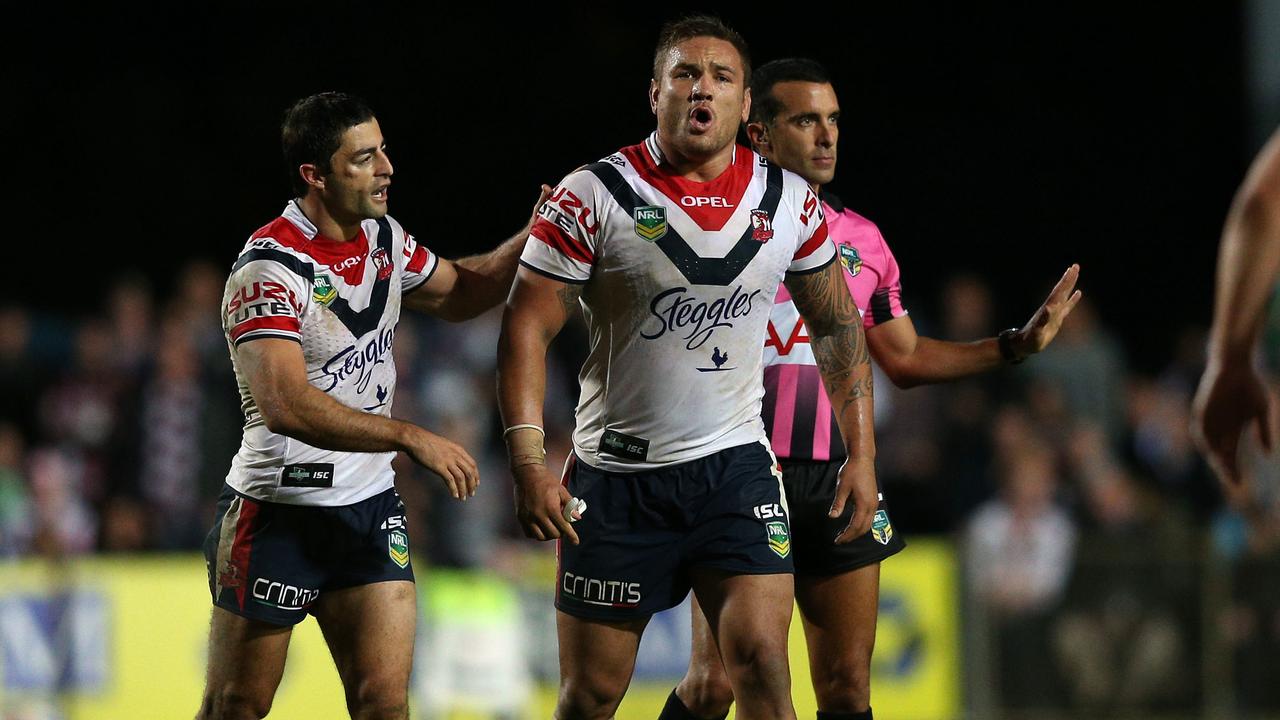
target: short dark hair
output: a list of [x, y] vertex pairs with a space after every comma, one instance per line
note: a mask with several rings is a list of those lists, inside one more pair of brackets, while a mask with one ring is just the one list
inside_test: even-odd
[[736, 49], [743, 63], [744, 85], [750, 85], [752, 74], [750, 55], [747, 44], [743, 36], [716, 16], [700, 14], [683, 17], [666, 23], [660, 31], [654, 55], [653, 76], [656, 80], [660, 74], [665, 55], [674, 47], [684, 41], [699, 37], [710, 37], [728, 42]]
[[303, 164], [315, 164], [324, 174], [331, 171], [330, 163], [332, 156], [341, 145], [343, 135], [347, 129], [373, 119], [375, 114], [362, 98], [340, 92], [324, 92], [298, 100], [286, 113], [281, 128], [281, 136], [283, 155], [292, 189], [300, 197], [306, 194], [308, 186], [297, 170]]
[[814, 60], [806, 58], [785, 58], [768, 62], [758, 69], [751, 83], [752, 104], [748, 121], [772, 124], [778, 114], [782, 109], [782, 105], [772, 93], [776, 84], [784, 82], [807, 82], [823, 84], [831, 84], [830, 75], [822, 64]]

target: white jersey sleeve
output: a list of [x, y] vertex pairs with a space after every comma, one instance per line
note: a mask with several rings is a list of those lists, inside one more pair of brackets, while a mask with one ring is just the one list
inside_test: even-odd
[[404, 245], [400, 260], [403, 264], [404, 271], [401, 277], [401, 286], [402, 294], [406, 294], [419, 288], [427, 282], [438, 267], [440, 261], [437, 255], [418, 242], [412, 235], [404, 232]]
[[520, 260], [521, 265], [539, 273], [564, 282], [582, 284], [590, 278], [596, 258], [601, 216], [601, 203], [611, 200], [590, 172], [579, 170], [567, 176], [549, 197], [540, 210]]
[[230, 343], [234, 348], [250, 340], [262, 338], [280, 338], [301, 342], [301, 322], [311, 290], [311, 281], [305, 277], [310, 271], [297, 257], [273, 246], [269, 238], [256, 241], [260, 246], [243, 255], [230, 276], [223, 311], [223, 328]]
[[797, 208], [792, 208], [798, 218], [801, 231], [797, 235], [797, 248], [790, 265], [787, 270], [787, 274], [804, 274], [822, 269], [835, 260], [838, 252], [829, 237], [823, 211], [816, 195], [805, 185], [803, 199]]

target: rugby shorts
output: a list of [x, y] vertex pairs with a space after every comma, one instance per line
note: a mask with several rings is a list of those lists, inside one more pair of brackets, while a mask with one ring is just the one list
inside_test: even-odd
[[323, 592], [384, 581], [413, 580], [404, 506], [394, 488], [351, 505], [328, 507], [272, 503], [250, 498], [224, 484], [218, 503], [215, 523], [203, 544], [212, 603], [243, 617], [284, 626], [293, 625], [306, 618]]
[[653, 470], [625, 473], [606, 472], [571, 457], [564, 477], [571, 494], [587, 502], [587, 509], [575, 526], [581, 544], [558, 543], [556, 607], [567, 614], [590, 619], [619, 621], [645, 617], [680, 604], [691, 589], [691, 569], [702, 568], [733, 574], [789, 574], [793, 572], [790, 526], [775, 460], [762, 441], [730, 448], [696, 460]]

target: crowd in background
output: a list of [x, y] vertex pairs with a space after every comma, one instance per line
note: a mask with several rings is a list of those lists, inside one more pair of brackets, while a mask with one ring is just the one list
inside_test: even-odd
[[[970, 610], [990, 622], [989, 646], [1000, 703], [1008, 707], [1067, 706], [1104, 714], [1110, 710], [1203, 702], [1204, 626], [1227, 644], [1241, 671], [1233, 675], [1254, 703], [1280, 705], [1274, 671], [1251, 667], [1248, 657], [1273, 658], [1280, 647], [1280, 575], [1275, 559], [1280, 540], [1280, 471], [1273, 462], [1254, 462], [1257, 492], [1228, 504], [1192, 447], [1188, 431], [1190, 399], [1203, 366], [1204, 329], [1188, 327], [1163, 371], [1151, 377], [1130, 372], [1124, 344], [1086, 295], [1049, 349], [1017, 367], [950, 384], [899, 391], [881, 374], [876, 379], [878, 467], [896, 526], [908, 536], [952, 532], [960, 542]], [[94, 552], [191, 551], [199, 548], [214, 516], [214, 503], [239, 440], [243, 416], [218, 313], [226, 269], [194, 261], [178, 272], [174, 290], [162, 296], [139, 277], [117, 277], [99, 290], [96, 313], [78, 318], [41, 316], [15, 304], [0, 309], [0, 556], [64, 558]], [[394, 358], [399, 376], [393, 412], [464, 445], [478, 460], [482, 485], [476, 497], [461, 505], [449, 498], [442, 483], [401, 456], [395, 461], [419, 562], [463, 568], [500, 566], [525, 542], [516, 529], [493, 391], [500, 310], [456, 326], [406, 312], [397, 331]], [[994, 334], [997, 297], [983, 279], [961, 275], [905, 299], [921, 335], [968, 341]], [[562, 462], [567, 453], [585, 335], [581, 326], [571, 326], [556, 340], [549, 363], [547, 411], [549, 462]], [[1205, 587], [1224, 577], [1231, 581], [1221, 617], [1203, 621]], [[1280, 348], [1274, 324], [1267, 347]]]

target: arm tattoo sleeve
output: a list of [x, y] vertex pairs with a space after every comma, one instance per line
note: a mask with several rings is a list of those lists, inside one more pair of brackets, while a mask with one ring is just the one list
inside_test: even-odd
[[822, 271], [788, 278], [785, 283], [809, 329], [811, 345], [829, 395], [835, 400], [842, 397], [843, 402], [836, 408], [838, 416], [856, 399], [872, 396], [870, 361], [861, 319], [843, 277], [840, 264], [833, 263]]
[[582, 286], [570, 283], [565, 283], [562, 288], [557, 290], [557, 295], [563, 307], [566, 317], [571, 316], [578, 307], [578, 300], [582, 291]]

